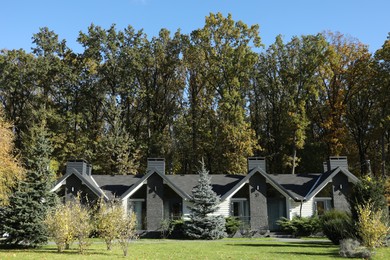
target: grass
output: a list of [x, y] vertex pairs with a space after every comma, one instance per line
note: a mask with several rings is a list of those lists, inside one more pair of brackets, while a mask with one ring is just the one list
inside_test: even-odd
[[[248, 239], [234, 238], [214, 241], [162, 240], [144, 239], [136, 241], [130, 245], [127, 259], [301, 259], [332, 259], [336, 258], [343, 259], [338, 256], [338, 247], [333, 245], [328, 240], [320, 241], [315, 241], [305, 240], [297, 242], [280, 242], [271, 238]], [[125, 259], [121, 250], [117, 245], [111, 252], [106, 250], [104, 242], [100, 240], [94, 240], [94, 242], [83, 256], [77, 253], [77, 246], [75, 243], [70, 249], [62, 253], [57, 253], [56, 245], [48, 245], [38, 249], [0, 249], [0, 259], [92, 259], [96, 260], [101, 259], [112, 259], [114, 258]], [[373, 259], [390, 259], [390, 248], [380, 248], [377, 252]]]

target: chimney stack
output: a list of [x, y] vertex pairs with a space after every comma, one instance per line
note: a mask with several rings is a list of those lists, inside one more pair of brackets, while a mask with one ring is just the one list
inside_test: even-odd
[[328, 171], [331, 170], [332, 170], [338, 167], [348, 169], [348, 164], [347, 157], [345, 156], [330, 156], [327, 162], [327, 166], [325, 170], [325, 163], [324, 166], [324, 170]]
[[147, 161], [147, 172], [151, 171], [149, 170], [157, 169], [160, 173], [165, 174], [165, 159], [163, 158], [148, 158]]
[[81, 159], [79, 160], [69, 160], [66, 165], [66, 173], [68, 173], [72, 171], [72, 169], [74, 169], [80, 173], [82, 175], [86, 176], [90, 176], [92, 171], [92, 165], [87, 162], [86, 160]]
[[264, 157], [249, 157], [248, 160], [248, 172], [249, 172], [255, 168], [257, 167], [261, 169], [265, 172], [266, 172], [266, 161]]

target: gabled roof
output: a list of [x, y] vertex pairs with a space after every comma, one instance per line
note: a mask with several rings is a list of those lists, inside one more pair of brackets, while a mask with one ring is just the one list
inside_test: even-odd
[[[346, 175], [351, 182], [355, 183], [360, 180], [344, 167], [339, 167], [321, 174], [320, 173], [302, 174], [267, 174], [263, 169], [256, 167], [250, 171], [247, 175], [210, 175], [212, 188], [221, 198], [222, 201], [232, 196], [242, 188], [254, 174], [259, 174], [264, 177], [267, 182], [283, 195], [297, 201], [306, 201], [312, 198], [328, 184], [339, 173]], [[94, 193], [99, 197], [103, 196], [106, 199], [112, 199], [118, 197], [123, 200], [128, 198], [143, 186], [149, 177], [156, 174], [162, 178], [164, 183], [171, 187], [175, 192], [185, 200], [190, 199], [192, 193], [192, 189], [198, 184], [199, 174], [183, 175], [166, 175], [155, 168], [149, 170], [146, 175], [83, 175], [73, 168], [69, 172], [59, 179], [56, 185], [51, 191], [57, 190], [69, 176], [74, 175], [78, 178]]]
[[72, 168], [72, 169], [58, 180], [55, 185], [52, 189], [51, 191], [53, 192], [59, 189], [63, 184], [70, 176], [74, 175], [79, 179], [83, 182], [82, 183], [86, 185], [93, 193], [99, 197], [104, 197], [105, 199], [109, 199], [108, 198], [105, 193], [101, 190], [95, 181], [92, 177], [92, 176], [80, 174], [76, 169]]
[[[216, 194], [222, 197], [246, 176], [242, 175], [226, 175], [216, 174], [214, 175], [209, 175], [212, 189]], [[192, 174], [188, 175], [166, 175], [167, 178], [178, 187], [187, 194], [192, 194], [192, 189], [198, 184], [199, 178], [199, 174]]]
[[92, 175], [93, 178], [96, 182], [100, 189], [104, 191], [107, 196], [111, 199], [122, 196], [125, 192], [129, 189], [142, 178], [145, 176], [143, 175]]
[[124, 192], [120, 198], [123, 200], [128, 198], [129, 197], [141, 187], [147, 180], [150, 176], [154, 174], [158, 174], [168, 186], [169, 186], [179, 195], [184, 199], [186, 200], [190, 198], [190, 196], [177, 186], [164, 174], [160, 172], [157, 168], [154, 168], [149, 170], [147, 174], [145, 175], [135, 183], [125, 192]]
[[312, 173], [308, 174], [286, 174], [270, 175], [274, 180], [278, 184], [291, 195], [290, 197], [295, 200], [298, 201], [306, 200], [306, 196], [321, 175], [322, 174], [316, 173]]
[[260, 174], [276, 189], [285, 196], [288, 197], [295, 199], [293, 194], [287, 190], [284, 189], [280, 184], [276, 182], [274, 178], [273, 178], [262, 169], [258, 167], [256, 167], [250, 171], [248, 175], [247, 175], [231, 189], [221, 197], [221, 200], [224, 200], [229, 197], [234, 195], [254, 174]]
[[338, 167], [336, 168], [328, 171], [322, 174], [319, 177], [316, 183], [308, 193], [306, 196], [306, 200], [308, 200], [312, 198], [313, 197], [325, 187], [328, 183], [332, 181], [332, 180], [337, 174], [341, 173], [347, 176], [349, 180], [353, 183], [356, 183], [360, 180], [347, 169], [343, 167]]

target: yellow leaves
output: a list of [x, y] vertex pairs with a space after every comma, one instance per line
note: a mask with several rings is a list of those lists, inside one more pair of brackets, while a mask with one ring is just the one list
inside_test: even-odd
[[20, 180], [24, 177], [24, 170], [21, 166], [18, 158], [14, 156], [14, 148], [13, 141], [14, 137], [13, 133], [11, 129], [11, 125], [3, 119], [3, 114], [0, 109], [0, 206], [8, 204], [8, 197], [12, 189], [17, 183]]
[[89, 209], [81, 204], [80, 199], [80, 195], [73, 200], [73, 201], [58, 205], [46, 216], [45, 222], [50, 235], [53, 239], [57, 246], [58, 251], [61, 252], [67, 247], [76, 239], [78, 239], [79, 252], [83, 253], [89, 244], [88, 239], [89, 235], [92, 230], [93, 226], [90, 220], [91, 218], [91, 214]]
[[45, 222], [48, 229], [50, 235], [53, 239], [57, 246], [58, 251], [61, 252], [65, 249], [66, 246], [71, 244], [74, 239], [74, 226], [72, 220], [72, 210], [70, 206], [66, 205], [60, 204], [62, 205], [57, 206], [54, 210], [47, 215]]
[[358, 226], [358, 232], [362, 239], [363, 244], [367, 247], [371, 249], [381, 246], [390, 230], [386, 223], [383, 222], [383, 214], [382, 210], [373, 211], [372, 203], [368, 203], [363, 206], [358, 205], [358, 215], [359, 219]]
[[120, 233], [120, 229], [123, 217], [125, 213], [122, 206], [119, 204], [115, 204], [109, 205], [102, 200], [101, 200], [99, 204], [99, 208], [97, 212], [96, 219], [96, 226], [101, 238], [105, 239], [107, 246], [107, 250], [111, 250], [111, 247], [113, 240], [118, 238]]

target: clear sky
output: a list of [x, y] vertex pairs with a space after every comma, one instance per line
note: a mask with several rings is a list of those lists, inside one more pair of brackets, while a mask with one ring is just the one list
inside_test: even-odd
[[173, 32], [180, 28], [183, 33], [189, 33], [195, 29], [203, 27], [205, 17], [211, 12], [215, 13], [220, 12], [225, 15], [231, 13], [234, 20], [241, 20], [249, 25], [260, 24], [260, 33], [263, 43], [267, 46], [273, 43], [278, 34], [283, 35], [286, 42], [293, 36], [315, 34], [325, 30], [336, 31], [355, 37], [368, 46], [372, 53], [381, 47], [390, 31], [390, 0], [236, 0], [76, 0], [0, 0], [0, 49], [17, 49], [22, 48], [30, 52], [32, 45], [31, 38], [33, 34], [38, 32], [40, 27], [48, 27], [59, 35], [60, 39], [65, 39], [69, 47], [77, 52], [82, 52], [82, 48], [76, 41], [79, 31], [86, 32], [89, 25], [93, 23], [107, 29], [114, 23], [120, 31], [129, 25], [137, 30], [142, 28], [149, 37], [156, 36], [161, 28], [166, 28]]

